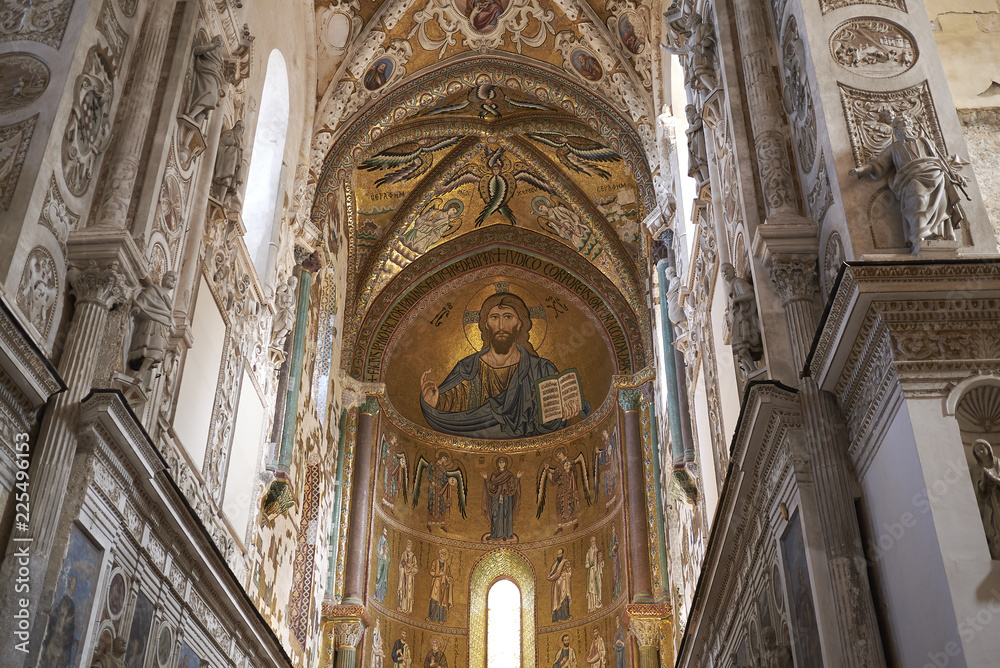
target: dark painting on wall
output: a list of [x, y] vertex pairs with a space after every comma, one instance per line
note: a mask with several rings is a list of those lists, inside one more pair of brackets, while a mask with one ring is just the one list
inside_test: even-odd
[[86, 632], [100, 567], [101, 550], [74, 525], [71, 530], [69, 546], [58, 581], [55, 596], [37, 665], [60, 668], [74, 666], [81, 651]]
[[201, 664], [201, 660], [192, 648], [185, 642], [182, 641], [178, 658], [177, 668], [199, 668]]
[[818, 630], [801, 525], [797, 512], [789, 522], [789, 526], [782, 540], [782, 546], [786, 570], [786, 581], [789, 594], [790, 614], [794, 630], [794, 640], [798, 665], [819, 667], [823, 665]]
[[127, 668], [143, 668], [150, 636], [154, 607], [152, 603], [143, 593], [139, 591], [132, 620], [130, 633], [128, 638], [125, 659]]

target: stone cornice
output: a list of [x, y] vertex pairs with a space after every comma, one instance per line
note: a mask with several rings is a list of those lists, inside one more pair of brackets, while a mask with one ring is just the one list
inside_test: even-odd
[[[66, 389], [66, 385], [55, 369], [25, 330], [4, 299], [0, 296], [0, 370], [9, 377], [11, 385], [7, 386], [16, 396], [15, 402], [27, 420], [29, 414], [41, 407], [50, 396]], [[34, 422], [32, 416], [29, 422]]]

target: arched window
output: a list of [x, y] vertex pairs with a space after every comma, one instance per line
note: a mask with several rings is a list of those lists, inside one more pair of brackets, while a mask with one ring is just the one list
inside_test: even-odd
[[487, 655], [486, 668], [521, 668], [521, 597], [520, 590], [512, 580], [504, 578], [497, 581], [490, 588], [487, 595], [487, 639], [486, 643]]
[[287, 66], [281, 52], [276, 49], [269, 56], [254, 139], [243, 207], [243, 222], [246, 228], [245, 241], [248, 251], [261, 280], [265, 282], [270, 278], [264, 275], [269, 268], [268, 263], [269, 249], [271, 244], [276, 210], [280, 213], [278, 198], [282, 196], [281, 185], [282, 166], [290, 108]]

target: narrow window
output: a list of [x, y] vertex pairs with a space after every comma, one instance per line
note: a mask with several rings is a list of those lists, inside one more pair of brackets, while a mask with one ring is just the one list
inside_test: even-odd
[[501, 579], [491, 586], [487, 595], [487, 668], [521, 668], [521, 594], [514, 582], [508, 579]]

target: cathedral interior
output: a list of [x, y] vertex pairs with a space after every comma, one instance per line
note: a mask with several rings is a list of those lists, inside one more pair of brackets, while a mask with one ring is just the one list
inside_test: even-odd
[[0, 666], [12, 668], [657, 668], [996, 667], [1000, 622], [1000, 0], [5, 0], [0, 8]]

